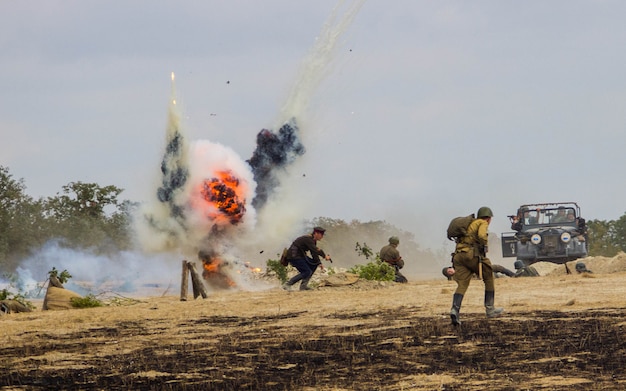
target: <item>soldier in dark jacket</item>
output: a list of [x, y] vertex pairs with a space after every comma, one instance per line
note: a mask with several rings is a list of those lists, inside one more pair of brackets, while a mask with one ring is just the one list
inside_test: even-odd
[[301, 281], [300, 286], [300, 290], [312, 290], [308, 285], [311, 277], [317, 268], [321, 263], [320, 257], [332, 262], [330, 255], [325, 254], [325, 252], [317, 246], [317, 242], [323, 238], [325, 231], [323, 227], [315, 227], [312, 233], [298, 237], [291, 245], [288, 250], [287, 257], [290, 264], [298, 270], [299, 274], [292, 278], [283, 285], [283, 289], [288, 290], [297, 282]]
[[388, 239], [389, 244], [381, 248], [380, 253], [379, 253], [381, 261], [387, 262], [389, 264], [394, 267], [395, 273], [394, 281], [401, 283], [407, 283], [408, 281], [405, 276], [401, 274], [399, 270], [404, 267], [404, 261], [396, 247], [399, 245], [399, 240], [397, 236], [393, 236]]

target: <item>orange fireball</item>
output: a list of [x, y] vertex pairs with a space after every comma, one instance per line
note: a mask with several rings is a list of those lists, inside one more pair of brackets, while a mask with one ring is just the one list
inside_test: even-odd
[[214, 211], [209, 213], [209, 218], [219, 221], [225, 219], [233, 225], [238, 223], [242, 218], [246, 211], [245, 204], [245, 198], [243, 198], [243, 189], [239, 179], [234, 176], [230, 171], [218, 171], [215, 177], [204, 180], [201, 192], [203, 199], [214, 207]]

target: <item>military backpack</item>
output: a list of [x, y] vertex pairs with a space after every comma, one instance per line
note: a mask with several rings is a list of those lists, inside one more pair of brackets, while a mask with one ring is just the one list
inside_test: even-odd
[[287, 248], [284, 248], [280, 259], [280, 264], [285, 267], [288, 266], [289, 262], [287, 258], [288, 250]]
[[476, 215], [472, 214], [467, 216], [462, 216], [453, 218], [450, 222], [447, 231], [447, 238], [454, 241], [458, 243], [467, 233], [467, 229], [472, 221], [475, 220], [475, 216]]

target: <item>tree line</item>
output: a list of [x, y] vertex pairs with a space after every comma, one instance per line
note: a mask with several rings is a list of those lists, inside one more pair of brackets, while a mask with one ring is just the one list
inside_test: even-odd
[[612, 257], [616, 255], [620, 252], [626, 252], [626, 213], [616, 220], [593, 220], [587, 221], [588, 230], [589, 254], [593, 256], [599, 256]]
[[[132, 217], [139, 203], [118, 199], [123, 189], [112, 185], [102, 186], [95, 183], [71, 182], [63, 187], [55, 196], [35, 199], [27, 194], [23, 179], [15, 179], [11, 174], [8, 167], [0, 166], [0, 273], [12, 273], [22, 260], [33, 254], [50, 241], [54, 241], [60, 246], [77, 249], [85, 249], [97, 254], [109, 254], [132, 249], [134, 245], [132, 223]], [[443, 250], [434, 255], [430, 250], [422, 250], [411, 233], [399, 229], [383, 221], [360, 222], [356, 220], [346, 222], [342, 220], [321, 217], [313, 220], [312, 225], [322, 225], [334, 232], [324, 239], [324, 246], [332, 254], [340, 256], [343, 262], [351, 265], [364, 261], [358, 258], [358, 249], [350, 246], [369, 245], [375, 250], [386, 244], [388, 236], [400, 236], [403, 258], [414, 260], [445, 257]], [[616, 220], [587, 220], [589, 255], [611, 257], [622, 251], [626, 251], [626, 213]]]
[[121, 201], [117, 198], [123, 190], [115, 186], [103, 186], [93, 183], [72, 182], [64, 186], [55, 196], [35, 199], [27, 194], [23, 179], [15, 179], [10, 173], [8, 167], [0, 166], [0, 273], [12, 273], [22, 260], [31, 255], [47, 243], [54, 240], [61, 247], [87, 249], [97, 254], [113, 253], [132, 248], [132, 235], [131, 218], [133, 210], [137, 205], [127, 201]]

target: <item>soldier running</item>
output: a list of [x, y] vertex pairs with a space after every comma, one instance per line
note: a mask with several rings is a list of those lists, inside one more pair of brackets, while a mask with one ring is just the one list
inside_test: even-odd
[[490, 318], [500, 316], [504, 309], [494, 307], [495, 291], [494, 276], [490, 260], [486, 257], [488, 240], [488, 229], [493, 213], [489, 207], [481, 207], [477, 213], [477, 218], [472, 221], [467, 230], [467, 234], [458, 241], [453, 258], [453, 263], [455, 271], [453, 278], [457, 283], [457, 288], [453, 296], [453, 301], [450, 313], [451, 321], [453, 325], [460, 325], [460, 309], [464, 295], [468, 288], [473, 274], [476, 273], [483, 279], [485, 286], [484, 304], [486, 309], [486, 316]]

